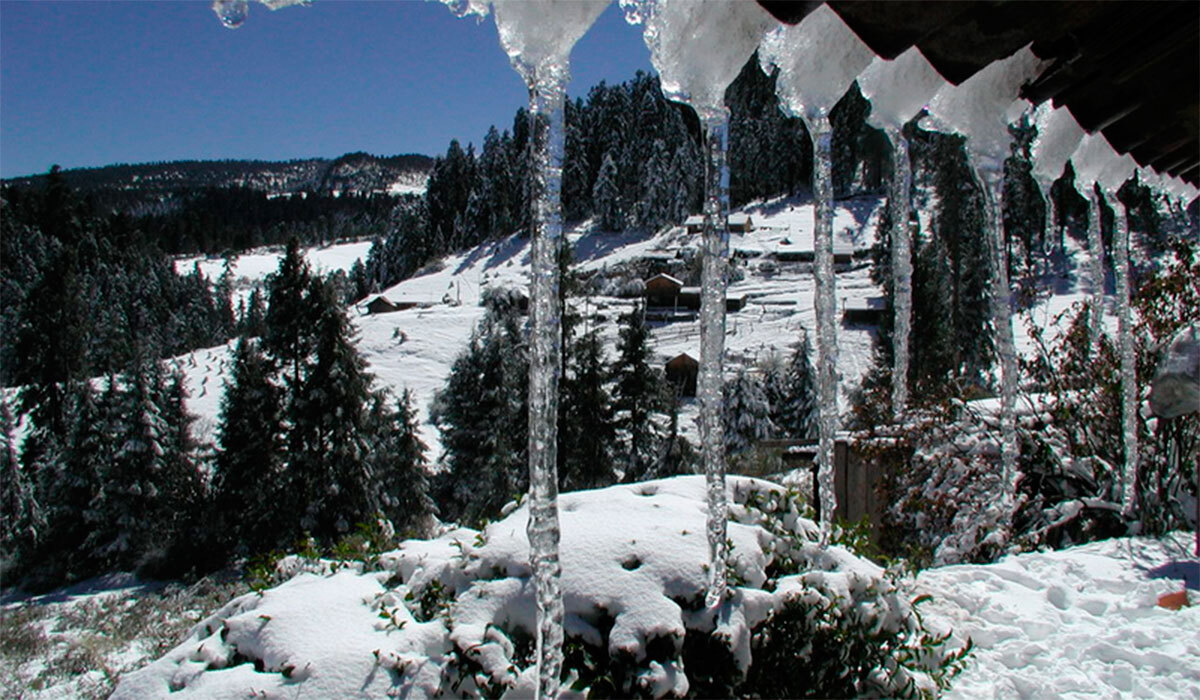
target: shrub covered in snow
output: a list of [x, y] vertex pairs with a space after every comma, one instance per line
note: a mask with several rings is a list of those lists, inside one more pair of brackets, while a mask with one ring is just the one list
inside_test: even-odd
[[[689, 476], [561, 495], [560, 501], [566, 645], [565, 689], [594, 696], [667, 697], [729, 695], [823, 696], [849, 694], [911, 695], [933, 693], [961, 664], [961, 653], [945, 650], [942, 637], [926, 631], [905, 590], [884, 570], [841, 547], [821, 545], [818, 526], [802, 517], [798, 499], [774, 484], [742, 477], [729, 479], [732, 593], [717, 609], [703, 607], [707, 579], [704, 478]], [[472, 697], [523, 696], [532, 692], [535, 613], [524, 505], [480, 531], [459, 528], [432, 540], [411, 540], [381, 558], [375, 571], [346, 568], [332, 574], [302, 573], [279, 587], [239, 598], [194, 629], [189, 639], [163, 658], [122, 682], [114, 697], [244, 697], [247, 693], [300, 692], [315, 697], [447, 693]], [[782, 669], [804, 669], [793, 679], [780, 678]]]

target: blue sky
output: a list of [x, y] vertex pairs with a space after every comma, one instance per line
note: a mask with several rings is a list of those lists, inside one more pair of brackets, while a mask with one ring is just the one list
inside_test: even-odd
[[[273, 11], [253, 2], [247, 23], [236, 31], [223, 28], [205, 1], [0, 0], [0, 177], [44, 172], [55, 162], [66, 168], [180, 159], [332, 157], [360, 150], [382, 155], [444, 152], [451, 138], [479, 143], [490, 124], [508, 128], [515, 110], [527, 102], [526, 90], [498, 43], [493, 21], [455, 18], [442, 3], [417, 0], [317, 0], [310, 6]], [[573, 51], [571, 95], [582, 95], [598, 81], [619, 82], [651, 67], [638, 27], [627, 26], [614, 3]]]

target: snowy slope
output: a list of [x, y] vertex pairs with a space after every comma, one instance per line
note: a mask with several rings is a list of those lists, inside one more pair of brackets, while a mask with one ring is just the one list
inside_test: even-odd
[[[420, 308], [369, 317], [362, 308], [350, 310], [359, 333], [359, 347], [380, 383], [398, 395], [406, 388], [414, 391], [425, 441], [434, 460], [441, 453], [437, 429], [428, 422], [428, 406], [483, 312], [478, 299], [488, 287], [528, 288], [529, 241], [515, 235], [445, 258], [383, 293], [393, 301], [417, 302]], [[727, 370], [730, 374], [774, 348], [784, 353], [803, 331], [815, 329], [814, 284], [810, 264], [786, 263], [763, 267], [772, 252], [810, 248], [813, 235], [813, 207], [805, 198], [783, 198], [739, 209], [753, 218], [756, 231], [731, 236], [730, 249], [739, 252], [738, 266], [744, 277], [730, 285], [729, 294], [747, 296], [746, 308], [727, 317]], [[567, 234], [573, 243], [579, 271], [586, 277], [646, 257], [665, 259], [687, 254], [696, 241], [679, 226], [653, 234], [641, 232], [612, 233], [596, 230], [587, 222]], [[174, 360], [187, 376], [191, 411], [200, 417], [195, 431], [201, 439], [212, 440], [228, 359], [226, 346], [198, 351]], [[834, 228], [839, 250], [862, 252], [873, 245], [882, 199], [862, 197], [836, 203]], [[848, 408], [847, 396], [871, 365], [874, 331], [871, 327], [839, 325], [838, 332], [842, 409]], [[682, 352], [699, 357], [699, 324], [696, 320], [656, 326], [652, 332], [652, 347], [662, 363]], [[1040, 325], [1049, 325], [1058, 313], [1086, 296], [1072, 279], [1060, 291], [1014, 321], [1019, 352], [1034, 350], [1024, 326], [1027, 315]], [[882, 291], [871, 282], [866, 259], [841, 267], [836, 278], [838, 306], [880, 296]], [[607, 342], [609, 360], [614, 358], [618, 316], [630, 307], [634, 300], [594, 295], [586, 303]], [[317, 271], [345, 270], [368, 252], [369, 243], [359, 242], [307, 250], [306, 257]], [[263, 251], [239, 256], [235, 270], [244, 294], [276, 269], [281, 251]], [[188, 270], [198, 261], [204, 274], [214, 279], [222, 273], [222, 260], [189, 258], [176, 261], [177, 269]], [[694, 404], [684, 403], [681, 429], [695, 440]], [[1084, 253], [1068, 238], [1068, 253], [1080, 261]], [[1110, 310], [1105, 321], [1115, 330], [1115, 318]]]

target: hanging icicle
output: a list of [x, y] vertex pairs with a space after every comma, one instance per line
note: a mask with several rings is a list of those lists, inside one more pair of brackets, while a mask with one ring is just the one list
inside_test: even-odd
[[1088, 223], [1087, 230], [1089, 290], [1088, 303], [1089, 315], [1088, 319], [1089, 347], [1089, 355], [1094, 358], [1098, 356], [1103, 328], [1104, 287], [1103, 246], [1101, 231], [1101, 207], [1100, 198], [1094, 187], [1088, 186]]
[[1132, 515], [1135, 507], [1136, 482], [1138, 469], [1138, 434], [1137, 427], [1139, 402], [1134, 347], [1132, 333], [1132, 315], [1130, 306], [1129, 255], [1130, 235], [1125, 206], [1113, 193], [1111, 199], [1115, 222], [1113, 239], [1114, 257], [1115, 289], [1118, 312], [1118, 343], [1121, 378], [1122, 408], [1122, 428], [1125, 464], [1122, 477], [1122, 510], [1127, 517]]
[[1008, 274], [1008, 264], [1003, 225], [1003, 171], [998, 167], [977, 167], [976, 174], [984, 195], [986, 211], [985, 216], [992, 285], [991, 302], [995, 342], [1000, 374], [1001, 404], [1000, 409], [1002, 481], [1004, 488], [1004, 498], [1009, 500], [1009, 513], [1015, 504], [1016, 488], [1019, 475], [1017, 468], [1019, 441], [1016, 429], [1015, 408], [1017, 385], [1017, 364], [1011, 314], [1011, 290]]
[[[560, 533], [557, 506], [557, 443], [558, 381], [562, 371], [558, 252], [562, 244], [561, 187], [565, 135], [564, 122], [565, 89], [569, 78], [569, 54], [576, 41], [587, 31], [608, 3], [596, 0], [566, 2], [518, 0], [492, 0], [500, 42], [529, 89], [531, 188], [531, 246], [529, 424], [528, 453], [530, 474], [528, 535], [537, 609], [537, 698], [557, 698], [563, 661], [564, 619], [559, 551]], [[460, 12], [486, 14], [486, 3], [470, 2]]]
[[893, 147], [893, 172], [889, 189], [892, 223], [892, 267], [894, 310], [892, 397], [893, 414], [897, 419], [903, 414], [908, 402], [909, 341], [912, 313], [912, 264], [910, 219], [911, 202], [910, 198], [912, 177], [908, 140], [900, 129], [889, 129], [886, 133]]
[[705, 602], [709, 608], [718, 605], [726, 595], [727, 525], [727, 502], [725, 490], [725, 461], [722, 413], [723, 395], [723, 365], [726, 312], [726, 257], [728, 246], [728, 172], [726, 164], [728, 117], [726, 112], [703, 120], [706, 155], [704, 220], [702, 238], [701, 342], [700, 372], [698, 384], [702, 457], [706, 478], [708, 508], [707, 533], [710, 555], [710, 582]]
[[813, 172], [815, 207], [815, 300], [817, 340], [818, 410], [819, 439], [818, 444], [818, 499], [822, 523], [833, 523], [837, 503], [834, 488], [834, 462], [835, 440], [839, 425], [837, 402], [838, 383], [837, 370], [836, 295], [833, 262], [831, 128], [827, 117], [822, 116], [812, 120], [809, 126], [814, 142], [814, 167]]
[[727, 139], [729, 113], [724, 105], [724, 94], [756, 47], [764, 32], [776, 22], [756, 3], [719, 0], [620, 0], [629, 23], [645, 25], [643, 35], [660, 78], [665, 97], [692, 106], [703, 125], [706, 152], [704, 222], [702, 237], [701, 350], [698, 390], [700, 409], [701, 453], [707, 486], [708, 511], [706, 527], [710, 554], [710, 580], [705, 602], [709, 608], [723, 603], [727, 593], [727, 506], [722, 408], [725, 317], [728, 197]]
[[779, 66], [777, 92], [786, 113], [805, 120], [814, 146], [814, 172], [816, 280], [815, 309], [817, 319], [818, 431], [818, 500], [821, 521], [828, 533], [836, 514], [836, 499], [833, 486], [834, 445], [839, 424], [836, 321], [836, 297], [833, 267], [831, 153], [829, 113], [854, 80], [874, 60], [874, 54], [828, 5], [821, 5], [795, 26], [778, 28], [766, 37], [759, 55], [764, 67]]
[[912, 312], [912, 285], [911, 230], [910, 223], [912, 176], [908, 142], [903, 131], [904, 125], [919, 114], [929, 99], [947, 83], [915, 46], [911, 47], [891, 61], [877, 57], [858, 78], [859, 87], [872, 106], [867, 118], [868, 124], [886, 133], [893, 150], [893, 170], [889, 185], [888, 199], [892, 221], [891, 242], [894, 317], [893, 334], [892, 408], [894, 417], [898, 418], [904, 413], [909, 394], [908, 377], [910, 333]]

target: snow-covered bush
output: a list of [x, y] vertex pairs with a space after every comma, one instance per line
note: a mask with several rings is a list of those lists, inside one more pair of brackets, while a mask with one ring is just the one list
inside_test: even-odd
[[[562, 582], [566, 609], [564, 689], [592, 696], [662, 697], [751, 695], [932, 694], [960, 664], [960, 653], [944, 650], [943, 637], [925, 629], [906, 590], [885, 570], [837, 545], [822, 545], [819, 527], [803, 516], [800, 498], [773, 484], [740, 476], [729, 479], [730, 595], [717, 609], [703, 607], [708, 577], [704, 478], [688, 476], [565, 494], [560, 497]], [[532, 655], [536, 615], [526, 534], [527, 507], [512, 505], [504, 518], [479, 531], [460, 528], [433, 540], [411, 540], [380, 558], [378, 572], [349, 567], [333, 573], [303, 573], [275, 588], [239, 598], [196, 627], [187, 641], [146, 669], [127, 678], [113, 697], [244, 697], [249, 692], [327, 697], [400, 695], [488, 697], [529, 695], [535, 681]], [[777, 663], [804, 670], [803, 684], [781, 684]]]

